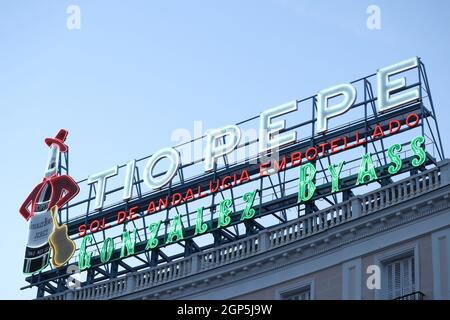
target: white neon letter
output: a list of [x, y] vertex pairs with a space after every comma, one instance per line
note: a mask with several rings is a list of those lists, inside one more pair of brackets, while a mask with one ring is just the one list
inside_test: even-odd
[[95, 209], [102, 209], [104, 202], [106, 186], [106, 182], [108, 178], [115, 176], [118, 172], [118, 166], [116, 166], [106, 170], [89, 176], [88, 179], [87, 183], [90, 184], [97, 182], [96, 196], [95, 201]]
[[[147, 163], [144, 170], [143, 178], [145, 183], [149, 188], [153, 189], [157, 189], [162, 187], [171, 181], [178, 169], [180, 164], [180, 154], [175, 149], [171, 148], [164, 148], [153, 154]], [[160, 161], [166, 157], [170, 162], [168, 169], [164, 174], [159, 177], [153, 177], [153, 170], [156, 165]]]
[[126, 168], [125, 180], [124, 185], [123, 200], [126, 201], [130, 200], [132, 198], [133, 184], [134, 173], [136, 165], [136, 160], [132, 160], [127, 163]]
[[[272, 122], [272, 119], [281, 115], [289, 113], [297, 110], [297, 101], [293, 101], [261, 112], [260, 117], [259, 147], [259, 152], [262, 153], [266, 151], [275, 149], [276, 148], [296, 141], [296, 133], [295, 131], [279, 135], [278, 136], [279, 131], [285, 129], [286, 124], [286, 120], [281, 120]], [[272, 135], [278, 135], [274, 138], [272, 138]]]
[[[240, 128], [235, 125], [229, 125], [222, 128], [208, 131], [206, 139], [205, 166], [205, 172], [215, 169], [213, 168], [217, 158], [233, 151], [235, 147], [239, 144], [241, 137], [241, 132]], [[228, 139], [222, 144], [218, 144], [219, 140], [228, 135]]]
[[417, 99], [420, 97], [418, 87], [412, 88], [406, 91], [399, 93], [392, 97], [391, 92], [402, 89], [406, 86], [406, 81], [405, 76], [394, 80], [390, 80], [390, 77], [418, 66], [418, 57], [413, 58], [409, 59], [393, 65], [379, 69], [377, 73], [378, 102], [377, 106], [380, 113]]
[[[350, 84], [341, 84], [319, 91], [317, 95], [317, 132], [320, 133], [325, 132], [328, 128], [328, 120], [334, 117], [344, 113], [353, 105], [356, 99], [357, 92], [354, 86]], [[328, 106], [328, 100], [335, 97], [339, 96], [344, 95], [342, 102], [332, 106]]]

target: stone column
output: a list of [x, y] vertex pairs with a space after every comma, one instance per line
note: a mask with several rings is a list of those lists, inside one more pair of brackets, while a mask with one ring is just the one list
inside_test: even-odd
[[352, 197], [350, 201], [351, 201], [352, 219], [354, 219], [359, 218], [362, 214], [362, 208], [361, 201], [360, 197]]
[[126, 277], [126, 293], [132, 293], [135, 291], [136, 287], [136, 275], [134, 274], [128, 274]]
[[74, 300], [74, 292], [73, 290], [75, 289], [68, 289], [70, 290], [66, 291], [65, 295], [64, 300]]
[[269, 250], [270, 248], [270, 233], [268, 230], [264, 230], [259, 233], [259, 240], [258, 238], [259, 246], [259, 251], [263, 252]]
[[191, 273], [194, 274], [200, 271], [201, 267], [201, 263], [199, 254], [197, 253], [196, 253], [191, 256]]
[[446, 159], [438, 163], [439, 169], [440, 167], [441, 177], [441, 186], [444, 186], [450, 184], [450, 159]]

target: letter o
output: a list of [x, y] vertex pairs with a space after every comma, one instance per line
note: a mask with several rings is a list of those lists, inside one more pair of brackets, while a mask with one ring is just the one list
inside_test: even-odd
[[103, 245], [101, 249], [100, 259], [102, 263], [107, 263], [111, 258], [115, 248], [114, 241], [112, 238], [106, 238], [103, 243]]
[[[313, 147], [311, 147], [307, 149], [305, 153], [306, 159], [309, 161], [314, 161], [316, 158], [318, 154], [318, 152], [317, 148]], [[314, 152], [312, 156], [310, 154], [311, 149]]]
[[100, 228], [100, 221], [98, 220], [94, 220], [90, 223], [89, 228], [91, 232], [92, 233], [93, 233], [97, 232]]
[[[162, 187], [171, 181], [177, 171], [180, 164], [180, 155], [175, 149], [171, 148], [166, 148], [160, 150], [154, 154], [152, 156], [147, 163], [144, 170], [143, 178], [145, 183], [149, 188], [153, 189], [157, 189]], [[170, 162], [168, 170], [164, 174], [159, 177], [153, 177], [153, 170], [156, 165], [160, 161], [166, 157]]]
[[[408, 115], [406, 119], [406, 124], [409, 128], [413, 128], [413, 127], [417, 126], [420, 120], [420, 118], [417, 114], [413, 113], [409, 115]], [[411, 122], [411, 119], [415, 117], [414, 122]]]

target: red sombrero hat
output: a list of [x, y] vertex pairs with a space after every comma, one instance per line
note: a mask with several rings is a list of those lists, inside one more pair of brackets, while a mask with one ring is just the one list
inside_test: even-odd
[[68, 131], [64, 129], [61, 129], [55, 137], [56, 138], [47, 138], [46, 137], [45, 142], [49, 147], [53, 144], [55, 144], [59, 147], [59, 151], [62, 152], [66, 152], [68, 149], [67, 145], [64, 143], [68, 135]]

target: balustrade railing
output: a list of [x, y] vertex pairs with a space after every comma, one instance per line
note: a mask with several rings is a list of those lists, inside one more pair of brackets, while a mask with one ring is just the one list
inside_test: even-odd
[[440, 166], [366, 194], [341, 203], [317, 212], [303, 216], [297, 219], [270, 229], [265, 230], [256, 235], [239, 240], [207, 251], [194, 254], [188, 257], [120, 278], [48, 296], [42, 299], [54, 300], [73, 299], [83, 300], [88, 299], [109, 299], [125, 295], [125, 294], [153, 287], [221, 266], [250, 257], [265, 251], [288, 244], [334, 227], [343, 223], [405, 201], [436, 189], [441, 186], [441, 178]]
[[374, 192], [369, 193], [363, 196], [361, 201], [362, 209], [362, 214], [364, 215], [410, 199], [415, 197], [423, 193], [431, 191], [439, 187], [441, 182], [439, 168], [437, 167], [418, 175], [416, 175], [380, 189]]

